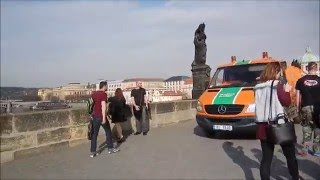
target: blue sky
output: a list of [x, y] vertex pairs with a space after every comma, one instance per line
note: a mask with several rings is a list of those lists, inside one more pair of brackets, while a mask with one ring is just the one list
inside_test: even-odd
[[139, 0], [138, 3], [140, 6], [140, 7], [144, 7], [145, 8], [159, 6], [163, 6], [168, 2], [170, 1], [162, 0]]
[[268, 51], [270, 56], [285, 59], [289, 61], [303, 55], [306, 46], [310, 46], [315, 54], [319, 54], [319, 1], [190, 1], [183, 1], [51, 1], [1, 1], [1, 86], [46, 87], [53, 87], [73, 82], [85, 83], [90, 82], [94, 83], [101, 79], [121, 79], [139, 77], [156, 77], [167, 78], [174, 75], [186, 75], [191, 76], [191, 65], [194, 55], [193, 34], [198, 25], [204, 21], [206, 25], [207, 43], [207, 62], [212, 68], [212, 75], [218, 64], [224, 63], [229, 60], [232, 55], [236, 55], [238, 59], [260, 57], [263, 51]]

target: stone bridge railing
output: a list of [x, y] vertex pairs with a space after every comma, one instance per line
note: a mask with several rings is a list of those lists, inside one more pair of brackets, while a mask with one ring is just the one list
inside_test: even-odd
[[[87, 141], [86, 137], [87, 133], [87, 124], [89, 120], [89, 116], [86, 111], [86, 109], [74, 109], [70, 110], [66, 110], [46, 111], [27, 113], [0, 115], [0, 122], [1, 154], [1, 163], [11, 161], [18, 158], [26, 157], [56, 150], [63, 147], [71, 147]], [[195, 118], [196, 109], [196, 101], [192, 100], [183, 100], [185, 101], [180, 101], [156, 103], [151, 104], [151, 109], [152, 119], [150, 122], [150, 127], [153, 128], [159, 127]], [[134, 118], [132, 118], [123, 124], [123, 128], [126, 134], [135, 130], [135, 123]]]

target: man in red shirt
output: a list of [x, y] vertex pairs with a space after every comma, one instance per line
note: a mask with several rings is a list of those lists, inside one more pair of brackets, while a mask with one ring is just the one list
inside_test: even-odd
[[90, 157], [95, 157], [98, 153], [96, 152], [97, 142], [97, 137], [99, 133], [100, 125], [104, 128], [106, 136], [106, 141], [108, 149], [109, 154], [118, 152], [119, 150], [118, 148], [114, 148], [112, 138], [112, 134], [109, 122], [106, 117], [106, 107], [107, 95], [105, 92], [107, 89], [107, 81], [103, 81], [99, 83], [99, 90], [97, 91], [92, 93], [92, 97], [94, 102], [92, 117], [93, 125], [93, 133], [91, 141], [91, 152]]

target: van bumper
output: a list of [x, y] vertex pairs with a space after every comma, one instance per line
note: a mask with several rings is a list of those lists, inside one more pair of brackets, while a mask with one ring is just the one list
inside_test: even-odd
[[[214, 118], [197, 115], [196, 116], [196, 120], [199, 126], [205, 130], [210, 133], [213, 133], [218, 131], [223, 132], [227, 132], [249, 134], [255, 134], [256, 132], [256, 127], [255, 118], [253, 117], [244, 117], [238, 118], [222, 119]], [[219, 125], [232, 126], [232, 130], [228, 130], [214, 129], [214, 125]]]

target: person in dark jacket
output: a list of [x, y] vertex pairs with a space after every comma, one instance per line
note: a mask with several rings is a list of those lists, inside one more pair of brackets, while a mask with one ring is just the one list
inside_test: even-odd
[[122, 131], [121, 122], [122, 122], [126, 121], [125, 112], [126, 105], [126, 101], [123, 95], [121, 88], [117, 88], [115, 92], [115, 96], [110, 98], [109, 99], [108, 101], [110, 102], [109, 106], [109, 110], [111, 117], [112, 123], [114, 123], [117, 131], [118, 142], [120, 143], [125, 141]]

